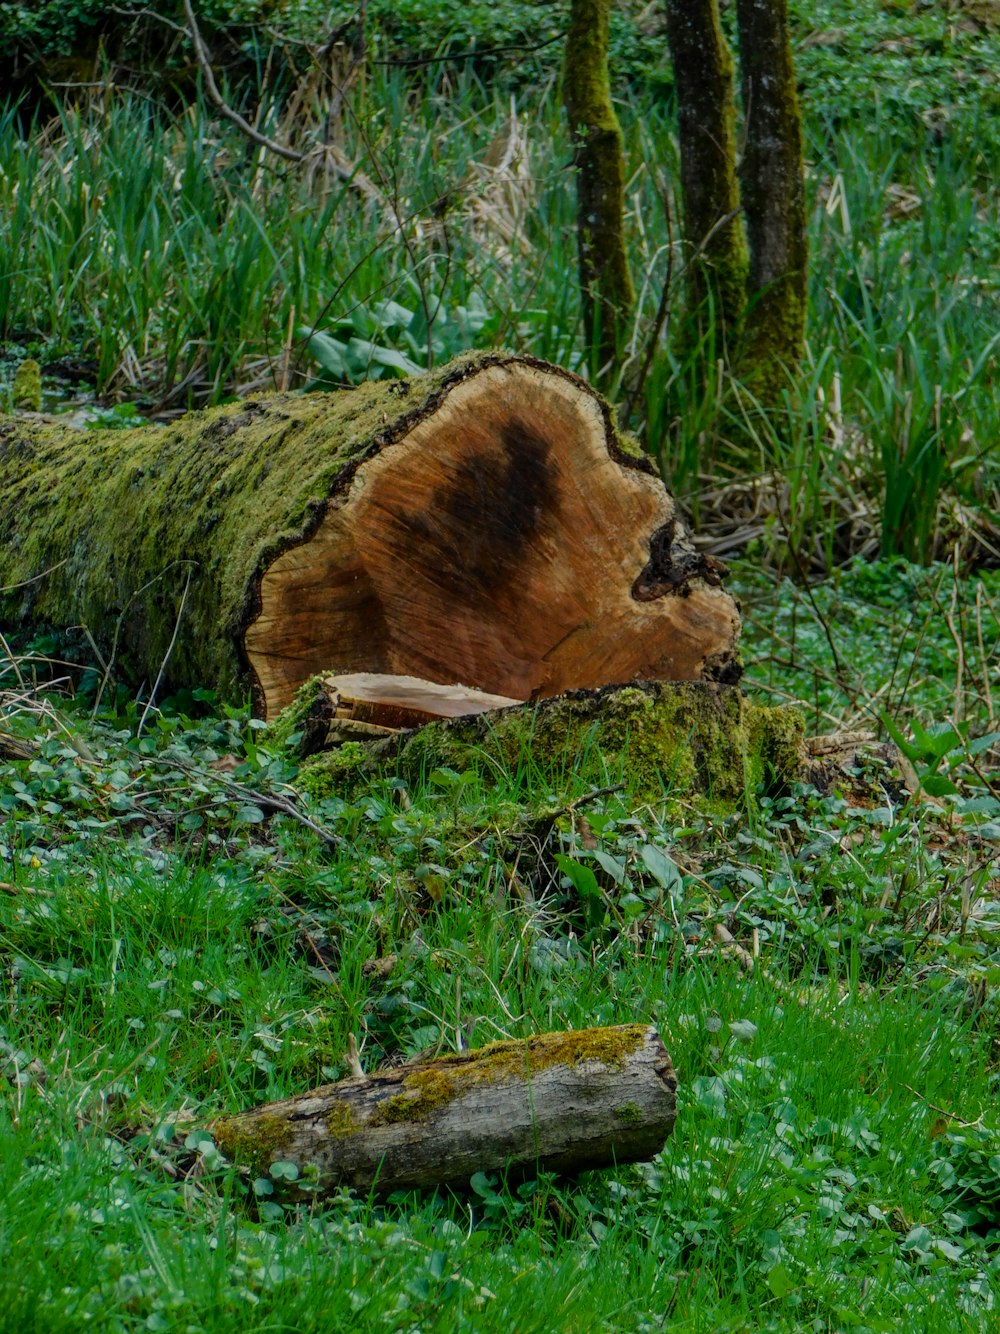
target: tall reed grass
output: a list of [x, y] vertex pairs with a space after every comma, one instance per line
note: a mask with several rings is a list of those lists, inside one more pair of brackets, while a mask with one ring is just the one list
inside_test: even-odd
[[[359, 172], [352, 181], [319, 158], [301, 166], [280, 162], [198, 104], [176, 113], [132, 95], [104, 89], [41, 124], [8, 107], [0, 126], [0, 338], [93, 357], [98, 394], [143, 398], [158, 410], [214, 401], [264, 387], [307, 384], [322, 368], [322, 329], [351, 355], [336, 355], [334, 380], [390, 372], [397, 353], [418, 367], [475, 344], [503, 344], [583, 370], [570, 158], [554, 86], [521, 92], [517, 102], [491, 94], [472, 74], [453, 71], [417, 91], [398, 71], [376, 70], [361, 107], [344, 116], [337, 149]], [[984, 184], [976, 136], [905, 149], [880, 116], [832, 134], [814, 125], [810, 144], [811, 266], [808, 365], [789, 389], [785, 411], [764, 414], [724, 370], [706, 378], [698, 367], [714, 355], [710, 321], [695, 359], [680, 356], [674, 328], [685, 267], [676, 232], [676, 148], [668, 106], [649, 100], [623, 107], [629, 156], [628, 204], [638, 303], [633, 334], [622, 355], [622, 396], [635, 402], [631, 422], [676, 488], [707, 519], [706, 492], [744, 506], [742, 527], [729, 523], [720, 545], [756, 539], [815, 568], [861, 548], [928, 559], [945, 551], [957, 528], [979, 532], [978, 558], [992, 558], [989, 512], [998, 506], [997, 340], [1000, 327], [1000, 203]], [[631, 394], [667, 280], [673, 288], [641, 395]], [[258, 123], [277, 138], [298, 132], [274, 104], [258, 108]], [[756, 478], [755, 500], [734, 502], [731, 485], [745, 489]]]

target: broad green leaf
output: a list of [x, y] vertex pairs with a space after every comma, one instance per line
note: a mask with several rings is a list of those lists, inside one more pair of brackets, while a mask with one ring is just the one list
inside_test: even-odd
[[559, 868], [570, 881], [579, 894], [586, 898], [601, 898], [601, 892], [595, 874], [591, 868], [564, 854], [556, 854], [555, 859]]
[[595, 859], [602, 868], [614, 881], [616, 885], [621, 885], [625, 878], [625, 866], [624, 862], [597, 848], [592, 854]]
[[264, 822], [265, 814], [258, 805], [245, 804], [238, 807], [235, 816], [236, 823], [257, 824]]
[[920, 763], [922, 756], [922, 749], [909, 740], [905, 736], [893, 721], [882, 711], [880, 718], [887, 732], [902, 754], [914, 764]]
[[300, 331], [300, 336], [307, 336], [307, 349], [325, 372], [339, 380], [345, 380], [349, 378], [344, 358], [347, 348], [345, 344], [320, 331], [305, 330]]
[[780, 1300], [784, 1298], [794, 1291], [798, 1285], [790, 1272], [784, 1265], [779, 1263], [771, 1268], [767, 1275], [767, 1283], [774, 1296]]
[[679, 888], [681, 884], [681, 875], [676, 865], [668, 855], [660, 848], [653, 844], [644, 844], [640, 850], [640, 857], [646, 868], [660, 886], [665, 889]]

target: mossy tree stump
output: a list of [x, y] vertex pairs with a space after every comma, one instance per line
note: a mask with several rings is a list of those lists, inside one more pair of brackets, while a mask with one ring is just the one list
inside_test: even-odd
[[697, 554], [660, 479], [617, 435], [608, 406], [581, 379], [544, 363], [498, 353], [465, 357], [427, 376], [326, 395], [275, 394], [191, 415], [167, 426], [83, 434], [55, 425], [12, 419], [0, 420], [0, 617], [9, 624], [83, 626], [118, 671], [132, 679], [216, 688], [226, 698], [251, 690], [257, 714], [272, 719], [317, 672], [405, 675], [524, 701], [632, 679], [735, 681], [739, 615], [714, 562]]
[[366, 1077], [353, 1078], [215, 1122], [210, 1129], [221, 1152], [261, 1177], [276, 1163], [293, 1163], [299, 1179], [280, 1186], [286, 1195], [312, 1197], [346, 1188], [385, 1195], [397, 1190], [467, 1185], [474, 1173], [511, 1170], [523, 1174], [547, 1170], [568, 1174], [651, 1158], [662, 1149], [676, 1118], [676, 1078], [668, 1055], [655, 1028], [634, 1024], [493, 1043], [481, 1049], [420, 1061]]
[[391, 772], [411, 784], [440, 766], [489, 775], [516, 772], [528, 758], [544, 772], [570, 769], [580, 778], [600, 780], [606, 756], [628, 756], [628, 779], [633, 791], [648, 799], [695, 794], [727, 807], [750, 797], [759, 789], [783, 790], [802, 776], [803, 716], [791, 706], [768, 707], [746, 697], [740, 688], [711, 682], [647, 682], [574, 691], [533, 703], [481, 711], [471, 706], [465, 716], [444, 716], [428, 723], [393, 718], [391, 707], [380, 706], [376, 716], [401, 730], [341, 727], [329, 678], [317, 677], [306, 685], [278, 723], [274, 739], [280, 744], [291, 742], [305, 761], [298, 780], [317, 797], [338, 793], [379, 771]]

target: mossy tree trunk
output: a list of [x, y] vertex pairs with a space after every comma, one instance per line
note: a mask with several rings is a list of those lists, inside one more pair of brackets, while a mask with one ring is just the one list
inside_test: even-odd
[[715, 352], [721, 352], [731, 342], [745, 308], [749, 260], [740, 209], [740, 196], [736, 168], [736, 115], [732, 58], [720, 21], [717, 0], [669, 0], [666, 7], [668, 40], [674, 71], [679, 128], [684, 235], [688, 253], [688, 305], [695, 318], [710, 303], [717, 333]]
[[525, 1175], [549, 1170], [567, 1174], [652, 1158], [662, 1149], [676, 1118], [676, 1077], [657, 1030], [638, 1023], [493, 1043], [479, 1050], [444, 1056], [349, 1080], [215, 1122], [210, 1128], [221, 1151], [257, 1177], [266, 1176], [274, 1163], [293, 1164], [298, 1173], [290, 1184], [287, 1166], [272, 1175], [285, 1197], [310, 1199], [345, 1188], [385, 1195], [397, 1190], [466, 1187], [475, 1172], [511, 1171]]
[[26, 419], [0, 419], [0, 623], [28, 628], [81, 626], [126, 681], [212, 687], [230, 699], [251, 689], [258, 714], [271, 719], [315, 673], [377, 673], [466, 686], [519, 701], [636, 679], [731, 679], [737, 667], [738, 609], [722, 588], [719, 567], [695, 550], [669, 496], [645, 459], [629, 455], [606, 404], [578, 377], [526, 357], [474, 354], [413, 380], [371, 383], [339, 394], [273, 394], [187, 416], [163, 427], [86, 433]]
[[740, 174], [743, 204], [751, 255], [748, 309], [743, 357], [744, 376], [763, 402], [775, 402], [804, 353], [807, 267], [807, 239], [801, 120], [787, 22], [787, 0], [737, 0], [742, 90], [746, 129]]
[[569, 29], [564, 54], [563, 100], [573, 142], [577, 187], [577, 221], [579, 268], [585, 329], [592, 351], [596, 381], [610, 384], [634, 297], [625, 242], [624, 205], [625, 171], [622, 132], [612, 103], [608, 65], [609, 0], [572, 0]]
[[737, 0], [744, 145], [737, 181], [737, 127], [733, 83], [733, 65], [720, 20], [718, 0], [667, 0], [667, 30], [673, 65], [678, 109], [685, 241], [692, 257], [688, 275], [688, 304], [697, 313], [710, 297], [717, 335], [710, 349], [712, 356], [727, 348], [729, 365], [766, 406], [776, 401], [803, 356], [807, 259], [801, 125], [788, 31], [786, 0]]

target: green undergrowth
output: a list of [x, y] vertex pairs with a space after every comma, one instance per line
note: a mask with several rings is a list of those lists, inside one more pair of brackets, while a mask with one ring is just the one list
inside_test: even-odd
[[1000, 658], [1000, 577], [995, 570], [968, 576], [943, 563], [924, 568], [898, 560], [871, 562], [860, 558], [820, 583], [801, 583], [788, 578], [778, 583], [749, 560], [736, 563], [728, 587], [740, 601], [744, 624], [742, 640], [749, 684], [778, 702], [792, 697], [807, 712], [809, 732], [824, 733], [846, 723], [878, 729], [882, 717], [950, 723], [989, 733], [996, 724], [997, 663]]
[[[389, 770], [353, 790], [309, 798], [292, 757], [246, 715], [200, 692], [150, 710], [90, 671], [72, 696], [30, 685], [55, 645], [23, 646], [0, 667], [0, 733], [31, 751], [0, 763], [0, 956], [6, 991], [0, 1026], [0, 1235], [13, 1262], [0, 1275], [2, 1329], [329, 1330], [401, 1330], [976, 1330], [993, 1327], [1000, 1274], [996, 1026], [1000, 993], [1000, 805], [989, 702], [967, 689], [956, 721], [957, 662], [948, 656], [948, 620], [981, 612], [984, 649], [995, 667], [994, 585], [891, 563], [855, 569], [805, 595], [788, 583], [766, 590], [741, 566], [752, 678], [791, 695], [817, 676], [829, 693], [804, 699], [849, 723], [856, 703], [836, 692], [830, 635], [848, 634], [853, 688], [906, 739], [947, 737], [933, 770], [955, 789], [933, 802], [913, 798], [887, 753], [873, 749], [826, 786], [747, 791], [725, 811], [708, 811], [678, 792], [639, 795], [628, 749], [589, 769], [532, 755], [486, 773], [440, 765], [403, 779]], [[365, 1066], [555, 1030], [651, 1021], [659, 1026], [680, 1078], [676, 1132], [654, 1161], [572, 1179], [473, 1176], [464, 1193], [280, 1203], [295, 1166], [278, 1160], [241, 1173], [223, 1161], [205, 1128], [209, 1121], [346, 1076], [352, 1035]], [[916, 664], [910, 686], [881, 692], [889, 644], [904, 637]], [[982, 669], [971, 649], [962, 669], [968, 686]], [[940, 671], [925, 678], [924, 652]]]
[[[432, 771], [470, 771], [489, 781], [527, 766], [538, 772], [571, 772], [579, 780], [603, 781], [608, 756], [629, 755], [629, 786], [635, 797], [690, 800], [712, 808], [730, 809], [735, 801], [753, 800], [757, 790], [782, 790], [797, 778], [804, 721], [797, 709], [753, 702], [739, 688], [689, 682], [614, 688], [611, 692], [585, 692], [536, 708], [529, 705], [491, 717], [430, 724], [394, 746], [388, 743], [373, 749], [354, 740], [306, 759], [301, 771], [302, 786], [316, 797], [352, 788], [386, 768], [406, 782]], [[309, 682], [289, 708], [291, 723], [277, 719], [275, 739], [287, 735], [289, 742], [303, 735], [301, 716], [314, 700], [314, 683]]]

